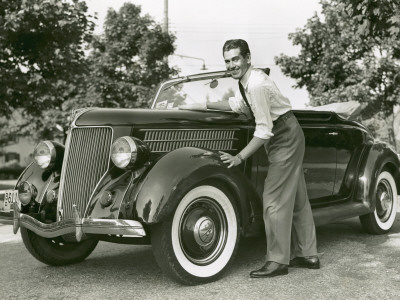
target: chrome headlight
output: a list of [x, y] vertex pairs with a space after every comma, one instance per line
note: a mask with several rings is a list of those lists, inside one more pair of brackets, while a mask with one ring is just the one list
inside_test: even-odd
[[111, 159], [115, 165], [119, 168], [125, 169], [134, 166], [138, 166], [142, 164], [148, 160], [150, 152], [147, 146], [141, 141], [135, 138], [127, 136], [124, 136], [117, 139], [113, 144], [111, 150]]
[[44, 169], [52, 167], [56, 164], [57, 160], [60, 164], [64, 154], [64, 146], [56, 142], [48, 141], [43, 141], [38, 144], [35, 149], [33, 154], [35, 162], [37, 163], [39, 167]]
[[55, 163], [56, 155], [56, 151], [54, 146], [52, 142], [48, 141], [44, 141], [39, 143], [36, 147], [34, 151], [34, 159], [39, 166], [40, 167], [44, 169], [47, 168]]
[[37, 194], [37, 190], [34, 185], [33, 185], [26, 181], [22, 181], [18, 186], [18, 198], [22, 205], [26, 205], [30, 203], [30, 201], [35, 199]]

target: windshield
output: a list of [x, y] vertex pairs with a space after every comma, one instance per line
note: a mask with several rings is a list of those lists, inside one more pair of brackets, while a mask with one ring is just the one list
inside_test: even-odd
[[234, 96], [235, 92], [238, 88], [238, 81], [230, 77], [225, 77], [216, 79], [212, 83], [212, 78], [204, 79], [205, 78], [197, 79], [191, 79], [191, 81], [185, 82], [185, 78], [171, 86], [168, 86], [162, 89], [155, 102], [154, 109], [178, 109], [179, 105], [196, 104], [204, 104], [207, 102], [215, 102], [228, 99]]

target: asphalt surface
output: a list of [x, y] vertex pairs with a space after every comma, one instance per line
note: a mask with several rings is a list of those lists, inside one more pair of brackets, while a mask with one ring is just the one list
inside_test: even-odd
[[322, 266], [320, 270], [296, 269], [289, 269], [289, 275], [266, 279], [249, 279], [249, 272], [262, 266], [265, 248], [265, 241], [263, 237], [242, 240], [235, 262], [222, 279], [213, 283], [190, 287], [181, 285], [173, 281], [163, 274], [156, 264], [150, 246], [141, 246], [123, 245], [101, 242], [92, 254], [83, 263], [62, 267], [50, 267], [35, 260], [24, 247], [19, 235], [13, 236], [11, 225], [0, 225], [0, 299], [171, 299], [399, 299], [400, 291], [400, 213], [398, 213], [393, 229], [389, 234], [377, 236], [365, 234], [357, 218], [347, 220], [317, 228], [318, 249]]

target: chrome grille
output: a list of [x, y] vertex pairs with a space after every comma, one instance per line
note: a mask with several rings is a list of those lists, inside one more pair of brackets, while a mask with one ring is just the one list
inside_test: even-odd
[[108, 169], [109, 163], [109, 158], [113, 132], [111, 128], [105, 127], [91, 127], [89, 128], [75, 128], [71, 130], [70, 136], [68, 142], [62, 170], [60, 192], [60, 201], [64, 219], [69, 219], [73, 218], [73, 205], [76, 204], [78, 209], [82, 215], [85, 211], [86, 207], [92, 192], [100, 179]]
[[238, 139], [234, 137], [235, 129], [190, 129], [142, 129], [145, 133], [144, 142], [148, 145], [152, 152], [168, 152], [181, 147], [194, 147], [205, 148], [213, 150], [233, 150], [234, 141]]

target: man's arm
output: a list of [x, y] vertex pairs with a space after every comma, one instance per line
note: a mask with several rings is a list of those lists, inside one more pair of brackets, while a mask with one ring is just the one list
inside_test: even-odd
[[269, 141], [269, 139], [262, 139], [257, 137], [253, 137], [251, 141], [242, 150], [238, 155], [234, 156], [230, 154], [220, 151], [219, 150], [221, 160], [225, 163], [229, 164], [228, 168], [239, 165], [242, 161], [242, 160], [246, 160], [248, 158], [257, 151], [260, 147], [264, 145], [268, 145]]
[[229, 101], [227, 100], [222, 100], [224, 101], [212, 102], [207, 102], [206, 106], [208, 110], [209, 109], [212, 109], [226, 111], [230, 111], [232, 110], [229, 104]]
[[232, 110], [227, 99], [222, 101], [214, 102], [187, 104], [181, 105], [180, 104], [179, 109], [185, 110], [183, 109], [192, 110], [200, 110], [211, 109], [225, 111], [230, 111]]
[[252, 140], [243, 148], [239, 154], [241, 158], [245, 160], [254, 154], [261, 146], [266, 145], [269, 143], [269, 139], [263, 139], [253, 136]]

